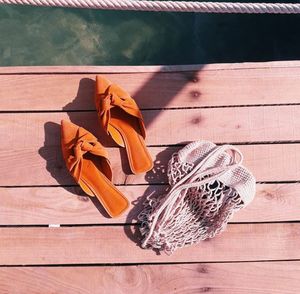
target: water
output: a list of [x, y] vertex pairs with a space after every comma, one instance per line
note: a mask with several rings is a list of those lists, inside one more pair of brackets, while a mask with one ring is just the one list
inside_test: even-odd
[[282, 60], [300, 59], [300, 15], [243, 15], [175, 13], [126, 12], [52, 8], [9, 6], [0, 6], [0, 66], [25, 65], [136, 65], [159, 64], [182, 64]]

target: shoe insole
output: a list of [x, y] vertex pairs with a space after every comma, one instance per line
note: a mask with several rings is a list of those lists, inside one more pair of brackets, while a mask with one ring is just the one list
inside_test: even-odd
[[[127, 209], [129, 205], [128, 201], [125, 197], [107, 178], [95, 165], [92, 161], [88, 159], [84, 159], [82, 169], [81, 175], [82, 187], [87, 194], [91, 196], [96, 196], [104, 208], [111, 217], [115, 217], [121, 214]], [[92, 195], [87, 192], [92, 192]], [[88, 188], [88, 190], [85, 189]]]
[[142, 173], [150, 170], [153, 166], [153, 162], [145, 144], [144, 138], [142, 136], [140, 131], [140, 127], [137, 118], [127, 114], [126, 112], [119, 108], [111, 109], [111, 114], [110, 123], [113, 127], [113, 128], [119, 132], [123, 139], [128, 157], [130, 167], [133, 173]]

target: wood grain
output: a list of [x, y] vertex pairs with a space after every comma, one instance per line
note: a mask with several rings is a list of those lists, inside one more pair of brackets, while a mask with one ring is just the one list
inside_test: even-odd
[[[136, 223], [138, 215], [142, 209], [142, 204], [148, 195], [152, 194], [158, 196], [165, 191], [166, 186], [161, 186], [153, 185], [151, 186], [118, 186], [119, 190], [128, 198], [131, 204], [129, 209], [121, 216], [117, 218], [108, 218], [101, 206], [97, 201], [85, 196], [79, 187], [43, 187], [21, 188], [0, 188], [1, 199], [0, 214], [0, 225], [27, 225], [70, 224], [91, 224]], [[300, 221], [300, 184], [258, 184], [256, 196], [251, 204], [244, 209], [236, 213], [231, 222], [257, 222]]]
[[[239, 105], [295, 103], [300, 103], [298, 94], [300, 89], [299, 83], [300, 79], [299, 75], [300, 71], [299, 63], [283, 62], [278, 64], [274, 63], [259, 63], [255, 65], [224, 65], [214, 66], [210, 65], [186, 67], [180, 67], [176, 70], [165, 67], [154, 67], [153, 71], [159, 72], [151, 72], [151, 67], [127, 67], [115, 68], [116, 72], [105, 74], [109, 79], [125, 88], [136, 100], [141, 108], [222, 106]], [[31, 67], [26, 70], [21, 68], [13, 69], [0, 69], [0, 110], [4, 111], [29, 110], [80, 110], [95, 109], [93, 102], [94, 81], [96, 73], [105, 72], [107, 68], [79, 67], [80, 68], [67, 67], [59, 68], [55, 67], [35, 68]], [[23, 75], [14, 74], [18, 69]], [[29, 74], [35, 70], [41, 74]]]
[[39, 227], [33, 228], [29, 227], [15, 228], [0, 228], [0, 242], [1, 246], [0, 257], [0, 263], [4, 265], [49, 264], [126, 263], [173, 262], [237, 261], [284, 260], [300, 259], [300, 223], [295, 223], [277, 224], [230, 224], [225, 232], [217, 237], [208, 241], [204, 241], [196, 246], [192, 246], [179, 250], [170, 256], [164, 254], [158, 255], [152, 251], [139, 248], [139, 242], [134, 232], [136, 227], [132, 226], [72, 227], [49, 228]]
[[[15, 147], [14, 149], [0, 150], [0, 174], [6, 175], [0, 178], [0, 186], [48, 185], [74, 185], [74, 182], [66, 169], [61, 153], [60, 146], [49, 146], [38, 148], [25, 148]], [[257, 145], [237, 145], [244, 155], [244, 163], [253, 173], [257, 181], [300, 181], [300, 144], [259, 144]], [[154, 168], [149, 173], [134, 175], [130, 174], [126, 155], [123, 150], [112, 148], [108, 149], [113, 171], [113, 181], [117, 184], [155, 184], [167, 182], [166, 174], [167, 164], [173, 153], [183, 147], [150, 147], [149, 150], [154, 161]]]
[[[244, 154], [246, 166], [252, 171], [259, 182], [278, 182], [300, 181], [300, 61], [285, 62], [177, 66], [123, 67], [22, 67], [0, 68], [0, 131], [2, 135], [0, 141], [0, 198], [0, 265], [12, 265], [17, 267], [0, 267], [0, 293], [7, 293], [132, 293], [260, 293], [298, 293], [300, 289], [299, 277], [300, 271], [300, 225], [299, 221], [300, 183], [258, 184], [256, 197], [250, 205], [235, 215], [226, 231], [214, 239], [180, 250], [171, 256], [161, 255], [140, 248], [136, 228], [135, 223], [144, 197], [150, 193], [160, 194], [166, 187], [166, 167], [171, 154], [183, 147], [169, 145], [183, 145], [188, 141], [204, 139], [220, 143], [235, 143]], [[131, 209], [118, 219], [108, 219], [98, 202], [83, 195], [78, 186], [62, 187], [75, 184], [66, 170], [60, 151], [59, 120], [67, 118], [93, 132], [108, 146], [113, 146], [111, 141], [103, 135], [98, 125], [93, 100], [94, 79], [96, 74], [101, 72], [130, 92], [142, 109], [148, 131], [147, 144], [154, 160], [154, 169], [147, 174], [130, 175], [124, 150], [109, 148], [115, 183], [128, 185], [118, 187], [131, 201]], [[124, 266], [120, 264], [163, 263], [169, 262], [193, 262], [197, 264]], [[35, 226], [48, 224], [83, 225], [52, 228]], [[4, 227], [7, 225], [34, 225], [35, 227]], [[40, 265], [40, 267], [23, 267], [19, 265]], [[70, 266], [48, 267], [44, 265], [66, 265]], [[216, 262], [212, 264], [202, 264], [198, 262]], [[89, 224], [106, 224], [100, 226]]]
[[1, 281], [0, 288], [1, 293], [19, 294], [21, 288], [24, 293], [38, 294], [42, 293], [47, 294], [59, 293], [70, 294], [77, 293], [88, 294], [92, 293], [99, 294], [105, 293], [118, 294], [138, 294], [142, 293], [146, 294], [203, 293], [209, 293], [238, 294], [264, 294], [268, 293], [289, 294], [300, 293], [299, 277], [300, 273], [300, 263], [296, 261], [289, 262], [281, 262], [212, 264], [148, 265], [137, 266], [99, 267], [26, 267], [0, 268], [0, 277]]
[[[144, 111], [144, 116], [147, 129], [147, 136], [146, 143], [151, 146], [156, 145], [160, 146], [162, 145], [179, 144], [188, 140], [193, 141], [201, 139], [209, 140], [218, 143], [270, 142], [300, 141], [300, 105], [297, 106], [242, 107], [236, 108], [165, 110], [152, 110]], [[10, 113], [0, 114], [0, 132], [8, 135], [0, 137], [1, 149], [8, 149], [13, 146], [16, 148], [28, 148], [34, 146], [44, 146], [59, 145], [60, 135], [60, 123], [62, 119], [69, 119], [74, 123], [85, 128], [89, 131], [98, 136], [99, 140], [105, 145], [116, 146], [102, 130], [97, 118], [96, 112], [75, 112], [71, 113]]]

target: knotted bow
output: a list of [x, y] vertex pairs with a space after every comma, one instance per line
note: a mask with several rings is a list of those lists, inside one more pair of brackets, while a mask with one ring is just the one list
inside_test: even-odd
[[83, 155], [89, 152], [94, 155], [106, 158], [107, 160], [108, 156], [108, 155], [106, 151], [103, 147], [92, 134], [85, 132], [85, 130], [81, 128], [78, 129], [78, 135], [76, 140], [75, 138], [75, 142], [72, 147], [73, 153], [74, 154], [69, 157], [69, 169], [71, 173], [77, 181], [79, 181], [81, 177], [81, 173], [83, 161]]
[[103, 86], [103, 82], [101, 87], [97, 84], [98, 88], [96, 88], [96, 104], [97, 110], [102, 126], [107, 133], [108, 131], [108, 127], [110, 122], [111, 114], [111, 108], [118, 107], [125, 111], [128, 114], [138, 118], [141, 131], [143, 137], [145, 137], [145, 129], [142, 115], [135, 101], [129, 95], [129, 94], [117, 85], [113, 84], [107, 86]]

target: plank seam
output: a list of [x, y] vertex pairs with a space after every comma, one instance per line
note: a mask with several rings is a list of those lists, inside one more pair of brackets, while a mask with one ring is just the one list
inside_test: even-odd
[[[0, 188], [40, 188], [56, 188], [60, 187], [65, 188], [79, 187], [80, 186], [75, 184], [73, 185], [16, 185], [14, 186], [0, 185]], [[128, 187], [129, 186], [150, 186], [148, 185], [155, 186], [165, 186], [169, 184], [165, 183], [141, 183], [139, 184], [113, 184], [116, 186], [124, 187], [124, 186]]]
[[[254, 145], [252, 146], [259, 145], [285, 145], [296, 144], [300, 144], [300, 140], [280, 140], [276, 141], [259, 141], [229, 142], [213, 142], [218, 146], [226, 144], [237, 146]], [[184, 147], [184, 146], [193, 141], [186, 141], [185, 143], [163, 144], [147, 144], [146, 146], [150, 148], [155, 147], [153, 148], [157, 148], [166, 147], [164, 148], [173, 147]], [[121, 148], [117, 146], [105, 145], [106, 148], [114, 149], [116, 150]], [[46, 148], [57, 147], [57, 145], [56, 145], [50, 145], [45, 147], [48, 147]], [[1, 147], [0, 150], [1, 152]]]
[[[75, 185], [10, 185], [0, 185], [0, 188], [14, 189], [33, 188], [63, 188], [74, 187], [78, 187], [80, 186], [73, 184]], [[118, 187], [138, 186], [166, 186], [169, 184], [167, 183], [157, 183], [153, 182], [155, 183], [150, 183], [130, 184], [113, 184]], [[292, 180], [288, 181], [257, 181], [256, 184], [291, 184], [300, 183], [300, 180]]]
[[[141, 223], [137, 222], [138, 223], [107, 223], [99, 224], [95, 223], [87, 224], [62, 224], [61, 223], [59, 227], [51, 227], [50, 228], [48, 224], [30, 224], [24, 225], [20, 224], [6, 225], [0, 225], [0, 228], [4, 229], [17, 228], [41, 228], [58, 229], [63, 227], [68, 228], [70, 228], [75, 227], [73, 228], [82, 227], [119, 227], [130, 226], [135, 227], [140, 226]], [[299, 224], [300, 220], [291, 220], [287, 221], [262, 221], [254, 222], [256, 221], [246, 222], [228, 222], [228, 224], [233, 225], [250, 225], [255, 224], [253, 225], [274, 224]]]
[[205, 261], [183, 262], [152, 262], [146, 263], [148, 262], [140, 263], [79, 263], [71, 264], [73, 263], [65, 264], [17, 264], [13, 265], [7, 264], [0, 264], [0, 268], [11, 267], [104, 267], [108, 266], [113, 267], [130, 266], [153, 265], [173, 265], [196, 264], [227, 264], [256, 263], [260, 263], [291, 262], [300, 262], [300, 259], [280, 259], [268, 260], [263, 259], [261, 260], [251, 260], [233, 261]]
[[[288, 140], [284, 141], [280, 140], [282, 141], [257, 141], [233, 142], [215, 142], [216, 145], [221, 145], [228, 144], [237, 146], [252, 145], [271, 145], [290, 144], [299, 144], [300, 142], [300, 140]], [[157, 144], [153, 145], [151, 144], [147, 144], [147, 147], [182, 147], [187, 145], [185, 144]], [[109, 148], [118, 148], [120, 147], [116, 147], [113, 146]], [[190, 142], [192, 141], [187, 141], [187, 143]]]
[[[140, 108], [141, 111], [154, 111], [171, 110], [169, 111], [176, 110], [180, 110], [203, 109], [213, 109], [234, 108], [267, 107], [271, 107], [294, 106], [300, 106], [300, 103], [275, 103], [277, 104], [271, 103], [273, 104], [244, 104], [224, 105], [204, 106], [182, 107], [164, 107], [158, 108], [160, 107], [154, 108]], [[73, 109], [69, 110], [0, 110], [0, 114], [11, 114], [26, 113], [30, 114], [37, 113], [68, 113], [91, 112], [96, 112], [96, 110], [92, 109], [76, 109], [72, 110]]]

